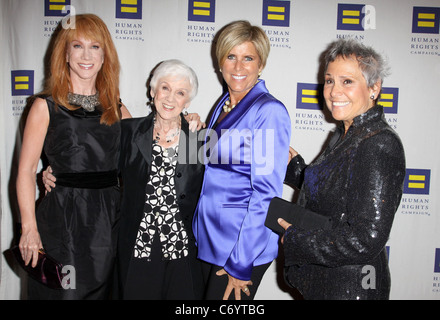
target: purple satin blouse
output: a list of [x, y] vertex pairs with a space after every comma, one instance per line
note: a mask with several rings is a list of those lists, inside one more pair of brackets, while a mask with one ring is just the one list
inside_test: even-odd
[[198, 255], [200, 259], [215, 265], [224, 267], [229, 274], [241, 280], [250, 280], [253, 266], [269, 263], [277, 256], [279, 236], [264, 226], [267, 211], [270, 201], [273, 197], [282, 195], [283, 183], [286, 171], [290, 138], [291, 124], [288, 112], [283, 104], [270, 95], [262, 79], [254, 87], [230, 113], [213, 129], [215, 123], [229, 94], [225, 94], [216, 108], [208, 127], [209, 132], [205, 149], [205, 171], [203, 185], [197, 209], [194, 217], [193, 228], [198, 248]]

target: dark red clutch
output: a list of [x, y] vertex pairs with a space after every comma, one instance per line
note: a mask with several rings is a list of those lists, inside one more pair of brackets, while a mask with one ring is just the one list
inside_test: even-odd
[[16, 259], [22, 268], [27, 272], [29, 276], [50, 288], [55, 289], [63, 289], [62, 282], [62, 271], [63, 265], [50, 256], [42, 250], [39, 251], [38, 260], [36, 267], [34, 269], [31, 265], [31, 261], [27, 266], [22, 258], [21, 253], [18, 246], [16, 246], [11, 249]]

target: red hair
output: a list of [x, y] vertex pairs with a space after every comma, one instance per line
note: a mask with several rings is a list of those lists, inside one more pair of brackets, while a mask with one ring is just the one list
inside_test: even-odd
[[119, 80], [120, 66], [117, 52], [108, 29], [102, 19], [95, 15], [91, 14], [82, 14], [73, 16], [69, 19], [75, 19], [75, 28], [64, 28], [60, 27], [54, 43], [50, 64], [50, 75], [46, 84], [45, 93], [53, 96], [54, 101], [58, 104], [70, 109], [77, 109], [77, 107], [70, 105], [67, 98], [69, 90], [72, 86], [71, 81], [69, 67], [66, 61], [66, 56], [68, 47], [72, 41], [82, 37], [88, 40], [99, 42], [104, 52], [104, 62], [101, 69], [98, 73], [96, 81], [96, 88], [99, 93], [99, 97], [103, 112], [100, 123], [110, 125], [120, 120], [121, 116], [119, 105], [120, 94], [119, 91]]

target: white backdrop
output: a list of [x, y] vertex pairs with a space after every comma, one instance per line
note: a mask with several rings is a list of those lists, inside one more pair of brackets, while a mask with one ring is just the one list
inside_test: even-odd
[[[57, 24], [67, 14], [60, 11], [65, 4], [76, 13], [96, 13], [107, 23], [117, 48], [122, 68], [120, 86], [122, 98], [134, 117], [146, 114], [146, 80], [153, 67], [160, 61], [177, 57], [192, 66], [199, 76], [200, 90], [190, 109], [205, 119], [222, 92], [222, 86], [216, 73], [211, 53], [213, 36], [224, 25], [234, 20], [245, 19], [262, 27], [270, 38], [272, 48], [266, 68], [262, 76], [272, 94], [282, 101], [289, 111], [292, 123], [291, 143], [308, 162], [317, 156], [335, 124], [330, 121], [327, 113], [321, 110], [316, 91], [322, 81], [319, 77], [319, 56], [329, 43], [337, 38], [351, 37], [373, 46], [389, 58], [392, 74], [384, 83], [384, 93], [381, 100], [385, 106], [387, 120], [400, 136], [405, 147], [407, 164], [407, 177], [401, 205], [396, 215], [388, 246], [392, 280], [391, 299], [440, 299], [440, 223], [438, 198], [439, 186], [439, 139], [436, 130], [440, 122], [440, 33], [440, 0], [276, 0], [55, 0], [1, 0], [0, 50], [0, 136], [1, 218], [0, 243], [2, 252], [11, 246], [18, 214], [16, 205], [14, 184], [20, 143], [20, 130], [27, 97], [41, 90], [44, 77], [44, 60], [51, 35]], [[280, 273], [281, 261], [272, 265], [262, 283], [256, 299], [294, 299], [283, 284]], [[0, 259], [0, 299], [19, 299], [22, 285], [19, 277], [2, 253]], [[284, 198], [291, 198], [295, 191], [285, 186]]]

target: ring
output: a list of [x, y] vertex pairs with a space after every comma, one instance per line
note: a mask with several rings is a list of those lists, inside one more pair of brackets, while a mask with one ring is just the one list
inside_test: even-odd
[[247, 292], [249, 290], [246, 286], [243, 290], [245, 292]]

